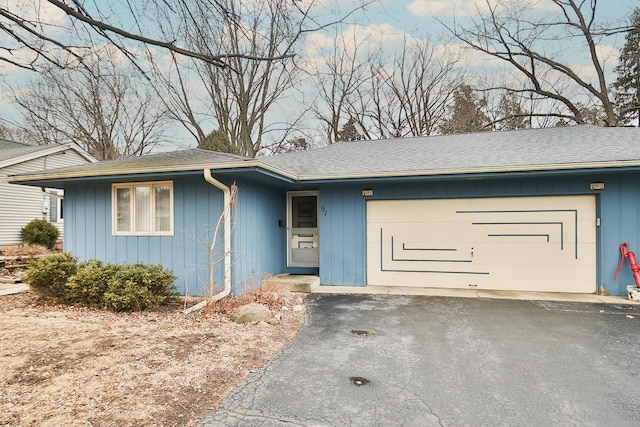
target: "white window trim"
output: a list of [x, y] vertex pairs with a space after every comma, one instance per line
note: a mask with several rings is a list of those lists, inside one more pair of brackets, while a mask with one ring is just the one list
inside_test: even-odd
[[[112, 235], [119, 236], [174, 236], [174, 196], [173, 181], [150, 181], [148, 182], [136, 182], [112, 184]], [[151, 205], [150, 232], [135, 232], [135, 187], [151, 187]], [[168, 186], [170, 189], [170, 231], [155, 231], [155, 193], [152, 188], [155, 186]], [[131, 227], [131, 231], [117, 231], [117, 189], [129, 187], [131, 196], [130, 209]]]

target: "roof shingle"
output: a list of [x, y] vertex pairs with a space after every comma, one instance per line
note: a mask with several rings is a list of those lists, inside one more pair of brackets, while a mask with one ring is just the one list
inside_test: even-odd
[[264, 168], [291, 179], [304, 180], [431, 175], [521, 171], [578, 169], [631, 166], [640, 167], [640, 128], [607, 128], [590, 125], [580, 126], [418, 137], [369, 141], [340, 142], [321, 148], [256, 159], [230, 154], [197, 149], [184, 150], [102, 162], [22, 176], [18, 181], [76, 178], [97, 176], [160, 173], [208, 168], [215, 169]]
[[364, 175], [369, 176], [392, 173], [408, 174], [413, 173], [447, 171], [489, 171], [498, 169], [525, 168], [535, 169], [563, 165], [570, 169], [572, 165], [611, 162], [640, 161], [640, 128], [606, 128], [589, 125], [510, 131], [416, 137], [385, 140], [342, 142], [318, 149], [279, 155], [263, 159], [265, 163], [287, 171], [299, 177]]

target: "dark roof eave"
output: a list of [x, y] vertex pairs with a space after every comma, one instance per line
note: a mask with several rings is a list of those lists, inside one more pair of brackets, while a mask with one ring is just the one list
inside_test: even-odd
[[252, 166], [250, 167], [219, 168], [212, 168], [212, 173], [218, 175], [230, 174], [247, 173], [256, 173], [270, 177], [283, 182], [292, 184], [298, 182], [298, 180], [291, 176], [285, 176], [276, 172], [272, 170], [266, 169], [260, 166]]
[[526, 170], [478, 171], [419, 174], [413, 174], [395, 175], [391, 174], [383, 176], [376, 175], [345, 177], [341, 176], [316, 178], [314, 177], [302, 177], [295, 182], [313, 185], [319, 184], [386, 182], [419, 181], [431, 181], [457, 179], [472, 180], [491, 179], [495, 178], [514, 177], [564, 176], [570, 174], [579, 174], [583, 175], [588, 174], [613, 173], [626, 172], [640, 172], [640, 165], [616, 167], [561, 168], [555, 169], [536, 169]]
[[[68, 177], [57, 177], [37, 179], [21, 180], [11, 180], [10, 184], [16, 184], [32, 186], [64, 189], [65, 185], [81, 182], [124, 182], [128, 181], [137, 182], [160, 179], [167, 180], [166, 172], [155, 172], [157, 173], [107, 175], [90, 176]], [[202, 170], [186, 170], [182, 171], [175, 171], [170, 176], [202, 176]]]

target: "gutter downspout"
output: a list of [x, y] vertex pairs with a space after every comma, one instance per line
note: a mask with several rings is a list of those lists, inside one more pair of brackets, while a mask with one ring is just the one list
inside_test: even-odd
[[230, 202], [230, 188], [219, 181], [212, 177], [210, 168], [203, 169], [204, 179], [210, 184], [223, 191], [224, 199], [223, 198], [224, 220], [224, 262], [225, 266], [224, 271], [224, 290], [221, 292], [213, 296], [210, 302], [214, 302], [225, 297], [230, 294], [231, 290], [231, 219], [228, 207]]

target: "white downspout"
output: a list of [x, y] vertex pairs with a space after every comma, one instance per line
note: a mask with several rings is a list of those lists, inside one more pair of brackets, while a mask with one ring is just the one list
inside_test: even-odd
[[214, 302], [230, 294], [231, 290], [231, 219], [228, 207], [230, 202], [230, 188], [219, 181], [212, 177], [210, 168], [203, 169], [205, 181], [223, 191], [224, 197], [223, 203], [224, 215], [224, 265], [224, 290], [212, 297], [211, 302]]

